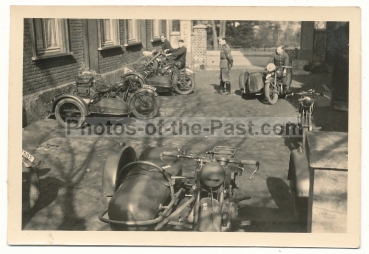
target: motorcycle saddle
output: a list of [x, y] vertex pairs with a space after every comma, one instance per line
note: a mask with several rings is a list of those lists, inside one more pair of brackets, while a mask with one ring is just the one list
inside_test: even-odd
[[104, 93], [108, 92], [111, 88], [105, 85], [99, 85], [95, 87], [96, 91], [100, 93]]

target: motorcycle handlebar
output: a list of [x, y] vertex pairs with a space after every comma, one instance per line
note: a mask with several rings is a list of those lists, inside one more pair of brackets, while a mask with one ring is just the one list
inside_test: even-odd
[[319, 93], [309, 92], [302, 92], [298, 93], [291, 93], [286, 95], [285, 98], [290, 97], [288, 96], [299, 95], [303, 96], [310, 95], [318, 95], [330, 100], [330, 97], [323, 94], [323, 92]]
[[162, 153], [162, 156], [174, 157], [178, 157], [180, 156], [178, 152], [179, 151], [172, 151], [168, 152], [170, 151], [166, 151]]
[[164, 152], [160, 155], [162, 156], [175, 157], [179, 158], [183, 158], [192, 159], [196, 161], [200, 161], [201, 160], [205, 162], [209, 162], [212, 160], [207, 159], [207, 158], [194, 155], [188, 154], [181, 154], [178, 152], [170, 151], [172, 152]]
[[247, 165], [257, 165], [260, 163], [258, 161], [252, 160], [241, 160], [242, 164]]

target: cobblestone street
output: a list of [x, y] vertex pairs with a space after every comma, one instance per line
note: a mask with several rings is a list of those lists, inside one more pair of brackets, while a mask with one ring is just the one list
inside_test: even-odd
[[[253, 159], [260, 162], [260, 170], [249, 179], [253, 169], [247, 167], [242, 177], [237, 178], [238, 185], [242, 193], [250, 195], [251, 199], [242, 201], [239, 213], [241, 220], [251, 220], [251, 225], [244, 228], [245, 231], [268, 232], [305, 232], [307, 228], [297, 222], [293, 214], [292, 201], [287, 180], [290, 152], [293, 140], [280, 137], [202, 137], [159, 138], [153, 137], [141, 138], [129, 137], [124, 135], [119, 138], [66, 138], [63, 128], [59, 127], [55, 119], [46, 119], [32, 123], [23, 129], [23, 148], [33, 154], [37, 160], [43, 161], [38, 172], [40, 178], [41, 188], [40, 200], [33, 213], [25, 217], [23, 223], [25, 230], [110, 230], [110, 226], [98, 220], [98, 214], [105, 209], [102, 194], [101, 180], [104, 163], [110, 149], [122, 141], [131, 146], [140, 154], [147, 146], [159, 146], [176, 147], [200, 153], [210, 150], [217, 145], [233, 146], [237, 148], [236, 157], [240, 159]], [[161, 117], [182, 117], [186, 118], [203, 117], [297, 117], [297, 96], [279, 100], [275, 105], [269, 105], [260, 98], [242, 98], [238, 89], [238, 77], [242, 70], [236, 69], [231, 71], [232, 94], [227, 96], [216, 94], [219, 87], [219, 72], [215, 70], [210, 71], [196, 72], [196, 87], [194, 93], [188, 95], [166, 94], [159, 97], [161, 104], [159, 113]], [[316, 98], [318, 105], [315, 110], [314, 123], [317, 129], [329, 131], [348, 131], [348, 112], [331, 110], [328, 99]], [[330, 77], [326, 74], [314, 74], [305, 76], [294, 76], [291, 87], [292, 91], [306, 91], [312, 88], [319, 92], [324, 91], [322, 84], [330, 85]], [[331, 94], [325, 91], [326, 96]]]

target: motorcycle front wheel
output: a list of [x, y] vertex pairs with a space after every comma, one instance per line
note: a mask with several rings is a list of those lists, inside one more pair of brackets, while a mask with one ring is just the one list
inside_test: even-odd
[[[187, 75], [182, 76], [175, 85], [175, 90], [178, 94], [185, 95], [190, 94], [195, 88], [195, 80], [193, 76]], [[177, 76], [175, 75], [174, 75], [175, 77]]]
[[158, 113], [159, 109], [157, 99], [152, 93], [148, 92], [141, 92], [135, 94], [130, 101], [129, 106], [134, 116], [141, 119], [146, 119], [155, 117]]
[[55, 108], [55, 117], [61, 127], [67, 128], [67, 127], [72, 129], [76, 128], [80, 128], [83, 124], [85, 120], [86, 115], [86, 111], [83, 105], [79, 102], [73, 99], [69, 98], [65, 98], [65, 99], [60, 100], [57, 104]]
[[268, 103], [273, 104], [275, 104], [276, 103], [278, 99], [278, 95], [277, 88], [274, 87], [272, 82], [268, 83], [266, 83], [264, 89], [265, 98], [267, 99]]

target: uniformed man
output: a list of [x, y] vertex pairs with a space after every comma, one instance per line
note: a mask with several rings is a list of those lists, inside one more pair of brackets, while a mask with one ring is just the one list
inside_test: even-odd
[[[281, 46], [278, 46], [276, 50], [271, 56], [268, 62], [268, 64], [271, 63], [275, 63], [273, 64], [277, 67], [276, 68], [284, 66], [288, 66], [290, 65], [289, 56], [284, 50], [284, 46], [280, 45]], [[290, 91], [289, 89], [291, 77], [291, 73], [289, 71], [288, 73], [285, 67], [283, 73], [284, 78], [283, 79], [284, 89], [284, 93], [289, 93]]]
[[231, 54], [231, 50], [229, 45], [227, 43], [225, 38], [221, 37], [218, 38], [218, 39], [221, 46], [220, 51], [220, 66], [219, 64], [220, 70], [220, 94], [227, 95], [231, 92], [231, 86], [229, 73], [233, 64], [233, 58]]
[[172, 48], [172, 47], [169, 41], [167, 40], [165, 35], [163, 33], [160, 37], [162, 43], [161, 44], [162, 51], [166, 52], [167, 50], [171, 50]]
[[185, 67], [186, 65], [186, 56], [187, 50], [185, 46], [184, 45], [184, 40], [180, 39], [178, 42], [179, 47], [176, 49], [170, 49], [165, 52], [169, 53], [165, 55], [168, 56], [170, 56], [170, 61], [178, 63], [178, 67], [181, 69]]

